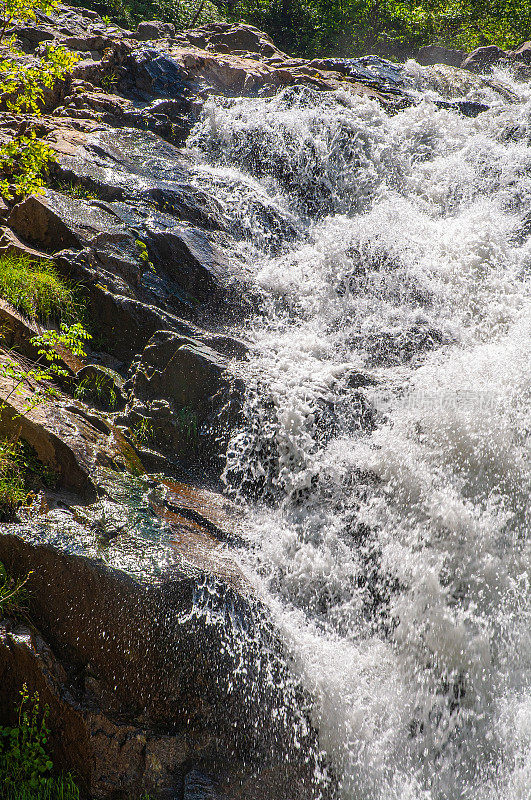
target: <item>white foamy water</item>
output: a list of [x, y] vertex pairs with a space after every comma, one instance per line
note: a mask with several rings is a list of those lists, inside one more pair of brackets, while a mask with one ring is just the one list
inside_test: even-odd
[[520, 101], [511, 104], [477, 80], [454, 89], [454, 95], [488, 102], [492, 108], [473, 120], [434, 105], [439, 78], [409, 63], [407, 72], [429, 99], [390, 117], [374, 102], [338, 93], [325, 95], [309, 90], [287, 90], [274, 99], [214, 100], [189, 141], [198, 158], [198, 180], [222, 202], [240, 240], [232, 256], [246, 262], [264, 299], [264, 310], [246, 331], [254, 346], [249, 359], [245, 425], [234, 435], [227, 459], [226, 479], [231, 492], [258, 498], [248, 505], [248, 543], [241, 556], [244, 569], [269, 607], [285, 643], [291, 669], [312, 697], [314, 724], [344, 800], [525, 800], [531, 795], [531, 734], [529, 577], [531, 384], [531, 91], [513, 84]]

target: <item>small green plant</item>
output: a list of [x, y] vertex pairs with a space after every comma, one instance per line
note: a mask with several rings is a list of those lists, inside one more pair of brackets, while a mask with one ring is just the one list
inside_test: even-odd
[[117, 84], [118, 80], [118, 76], [115, 72], [105, 76], [101, 80], [101, 86], [108, 92], [112, 92], [115, 88]]
[[[23, 468], [20, 451], [18, 443], [0, 441], [0, 517], [3, 521], [11, 519], [16, 509], [26, 503], [28, 494], [25, 488]], [[1, 601], [1, 588], [0, 590], [0, 603]], [[2, 576], [0, 571], [0, 581]]]
[[138, 443], [148, 444], [152, 442], [154, 437], [154, 431], [152, 422], [148, 418], [142, 417], [130, 427], [131, 433], [134, 440]]
[[111, 26], [112, 22], [110, 17], [107, 15], [105, 15], [101, 17], [103, 22], [107, 27]]
[[116, 408], [118, 398], [115, 390], [104, 377], [96, 376], [81, 380], [78, 384], [74, 392], [75, 399], [83, 400], [90, 398], [94, 399], [101, 404], [106, 406], [110, 411]]
[[2, 786], [2, 800], [79, 800], [79, 790], [71, 775], [52, 777], [53, 763], [47, 749], [50, 733], [47, 723], [49, 710], [47, 705], [41, 710], [40, 699], [37, 692], [30, 696], [25, 683], [21, 691], [21, 699], [18, 710], [17, 725], [0, 727], [0, 782]]
[[53, 768], [53, 763], [47, 754], [45, 747], [48, 740], [49, 732], [46, 723], [48, 712], [47, 706], [40, 712], [39, 696], [36, 692], [31, 699], [25, 684], [21, 691], [21, 697], [17, 726], [0, 728], [0, 739], [1, 745], [0, 764], [4, 769], [8, 782], [15, 786], [26, 784], [33, 790], [37, 790], [44, 785]]
[[5, 177], [0, 182], [0, 194], [7, 199], [32, 194], [41, 193], [45, 184], [44, 175], [49, 163], [55, 159], [54, 151], [44, 142], [37, 138], [35, 130], [31, 130], [29, 134], [15, 137], [7, 143], [0, 147], [0, 169]]
[[192, 444], [196, 442], [198, 437], [198, 421], [197, 414], [187, 407], [184, 407], [175, 413], [174, 417], [178, 428], [181, 432], [188, 443]]
[[71, 322], [78, 320], [82, 311], [82, 305], [73, 286], [61, 277], [51, 262], [33, 259], [23, 254], [2, 254], [0, 258], [0, 295], [18, 310], [31, 319], [64, 321]]
[[79, 59], [77, 55], [61, 46], [48, 45], [38, 65], [29, 66], [22, 61], [18, 60], [22, 54], [15, 46], [14, 41], [10, 40], [8, 44], [10, 52], [10, 57], [0, 61], [0, 93], [3, 103], [8, 110], [15, 113], [39, 114], [44, 98], [45, 89], [53, 87], [56, 81], [63, 78], [66, 73], [70, 72]]
[[155, 272], [154, 264], [150, 261], [148, 252], [147, 247], [140, 239], [136, 239], [135, 242], [139, 252], [139, 257], [141, 262], [145, 269], [149, 269], [153, 272]]
[[95, 191], [86, 187], [81, 183], [71, 181], [73, 182], [52, 182], [48, 184], [53, 190], [77, 199], [92, 200], [99, 200], [100, 198], [99, 194]]
[[61, 351], [65, 350], [74, 355], [81, 357], [85, 357], [84, 342], [92, 337], [79, 322], [69, 326], [62, 322], [59, 330], [46, 330], [41, 335], [30, 338], [30, 342], [37, 348], [38, 356], [37, 360], [26, 366], [19, 361], [12, 359], [0, 365], [0, 374], [11, 379], [14, 385], [4, 399], [0, 397], [0, 408], [6, 405], [10, 397], [15, 393], [23, 393], [20, 388], [23, 383], [34, 381], [40, 386], [33, 393], [24, 408], [25, 413], [46, 400], [56, 396], [56, 390], [47, 383], [58, 377], [69, 377], [68, 373], [61, 364]]
[[3, 564], [0, 561], [0, 621], [5, 617], [9, 616], [15, 618], [25, 617], [27, 613], [28, 597], [25, 587], [30, 576], [31, 572], [23, 579], [16, 579], [9, 576]]
[[32, 491], [43, 487], [52, 488], [56, 487], [60, 477], [59, 473], [49, 466], [41, 462], [34, 448], [26, 441], [20, 440], [18, 444], [20, 451], [20, 458], [24, 473], [25, 484], [29, 491], [28, 498], [32, 496]]
[[54, 470], [40, 461], [35, 451], [27, 442], [19, 440], [15, 436], [15, 441], [0, 440], [0, 521], [7, 521], [13, 519], [18, 508], [31, 504], [36, 492], [40, 491], [43, 487], [54, 488], [57, 484], [59, 476]]

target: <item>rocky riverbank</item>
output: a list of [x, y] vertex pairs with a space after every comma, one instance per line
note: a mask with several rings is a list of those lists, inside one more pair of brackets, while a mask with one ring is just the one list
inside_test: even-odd
[[[43, 488], [0, 535], [0, 558], [12, 576], [28, 579], [28, 622], [0, 621], [0, 722], [9, 719], [23, 681], [49, 705], [54, 759], [58, 767], [75, 772], [88, 798], [154, 797], [296, 800], [333, 794], [332, 782], [323, 785], [316, 743], [303, 694], [293, 685], [290, 704], [278, 689], [286, 685], [277, 656], [279, 646], [230, 551], [242, 523], [239, 510], [220, 493], [226, 443], [240, 417], [248, 343], [231, 335], [231, 325], [252, 312], [260, 301], [244, 268], [228, 261], [224, 244], [239, 233], [229, 228], [221, 206], [199, 185], [191, 159], [182, 146], [209, 96], [270, 96], [287, 87], [373, 98], [391, 113], [416, 102], [401, 68], [376, 58], [303, 60], [289, 58], [264, 34], [249, 26], [221, 23], [178, 34], [168, 23], [142, 23], [134, 33], [106, 24], [95, 12], [61, 6], [51, 17], [38, 12], [36, 22], [13, 31], [30, 64], [48, 43], [61, 44], [80, 55], [72, 74], [48, 91], [40, 118], [0, 111], [0, 142], [5, 142], [34, 123], [56, 153], [44, 192], [1, 207], [0, 251], [53, 262], [62, 277], [76, 284], [83, 296], [93, 337], [85, 359], [63, 357], [65, 374], [53, 400], [31, 406], [35, 386], [29, 380], [3, 404], [0, 423], [4, 437], [17, 433], [56, 476], [54, 488]], [[0, 315], [5, 335], [2, 363], [36, 358], [30, 339], [42, 329], [2, 301]], [[448, 99], [445, 107], [474, 117], [487, 107]], [[0, 397], [8, 398], [15, 381], [6, 374], [0, 379]], [[289, 238], [285, 219], [268, 220]], [[83, 382], [83, 396], [73, 390]]]

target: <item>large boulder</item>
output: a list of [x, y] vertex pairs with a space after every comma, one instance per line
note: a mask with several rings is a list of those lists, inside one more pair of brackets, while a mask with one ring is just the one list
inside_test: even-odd
[[510, 59], [510, 54], [502, 49], [495, 45], [480, 47], [470, 53], [461, 64], [461, 68], [469, 70], [473, 72], [482, 72], [490, 69], [495, 65], [502, 61]]
[[165, 451], [196, 465], [209, 466], [217, 473], [221, 468], [220, 456], [224, 451], [228, 437], [239, 417], [243, 392], [243, 382], [229, 368], [227, 359], [220, 353], [196, 340], [178, 335], [170, 331], [158, 331], [144, 349], [133, 379], [132, 394], [129, 416], [133, 426], [143, 420], [148, 421], [151, 435], [156, 444]]
[[511, 54], [514, 60], [526, 64], [531, 64], [531, 42], [528, 41], [512, 52]]
[[156, 39], [171, 38], [175, 36], [175, 26], [170, 23], [159, 21], [144, 21], [139, 23], [135, 34], [135, 38], [141, 41], [156, 40]]
[[419, 64], [426, 66], [437, 64], [445, 64], [454, 67], [460, 67], [467, 55], [466, 51], [459, 49], [453, 49], [444, 47], [439, 45], [432, 44], [421, 47], [417, 54], [416, 59]]
[[[114, 500], [101, 500], [98, 523], [90, 507], [73, 514], [56, 510], [36, 526], [8, 526], [0, 538], [0, 559], [15, 578], [28, 576], [29, 613], [36, 630], [7, 622], [0, 626], [0, 722], [8, 722], [23, 681], [50, 706], [51, 743], [56, 767], [75, 771], [92, 798], [125, 800], [146, 791], [156, 798], [182, 797], [186, 786], [215, 782], [222, 797], [304, 800], [322, 797], [309, 753], [316, 752], [316, 740], [303, 711], [304, 697], [294, 692], [295, 705], [286, 704], [281, 687], [290, 681], [279, 657], [279, 646], [267, 628], [242, 574], [224, 551], [221, 511], [209, 496], [205, 509], [199, 491], [189, 494], [184, 487], [171, 487], [166, 495], [154, 489], [142, 516], [114, 502], [126, 492], [143, 496], [149, 484], [108, 484]], [[278, 684], [268, 680], [268, 674], [276, 675]]]
[[250, 25], [239, 23], [235, 24], [221, 22], [209, 24], [186, 32], [179, 37], [198, 47], [222, 53], [238, 52], [243, 53], [255, 53], [267, 58], [278, 56], [285, 58], [285, 54], [278, 50], [271, 38], [265, 33]]

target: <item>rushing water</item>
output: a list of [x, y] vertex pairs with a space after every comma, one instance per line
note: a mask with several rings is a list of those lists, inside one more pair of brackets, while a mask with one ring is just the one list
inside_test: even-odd
[[[338, 778], [343, 800], [527, 800], [531, 792], [530, 739], [531, 735], [529, 578], [531, 382], [531, 89], [512, 83], [519, 100], [510, 104], [481, 81], [463, 82], [408, 64], [410, 84], [425, 97], [409, 109], [389, 116], [376, 102], [342, 93], [322, 94], [309, 89], [288, 89], [275, 98], [212, 100], [188, 143], [197, 163], [197, 180], [222, 202], [237, 242], [230, 256], [246, 266], [263, 298], [263, 310], [245, 331], [252, 344], [247, 370], [246, 423], [231, 440], [225, 475], [229, 491], [248, 498], [248, 541], [240, 556], [245, 570], [268, 606], [285, 643], [291, 669], [311, 695], [320, 744]], [[440, 95], [488, 102], [490, 109], [473, 120], [433, 104]]]

